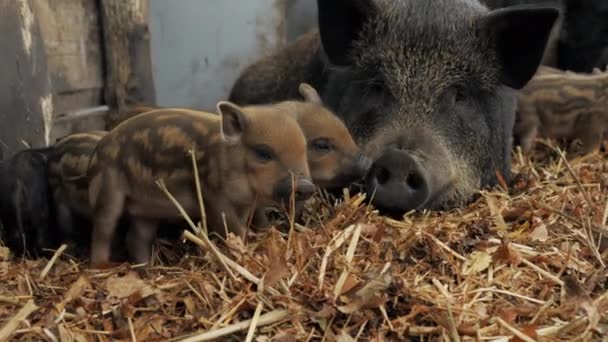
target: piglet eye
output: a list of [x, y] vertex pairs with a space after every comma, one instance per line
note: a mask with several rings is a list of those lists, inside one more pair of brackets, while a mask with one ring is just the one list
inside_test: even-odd
[[322, 153], [326, 153], [332, 150], [333, 150], [333, 146], [329, 140], [330, 139], [324, 138], [317, 138], [311, 142], [311, 148], [316, 151]]
[[263, 163], [269, 162], [273, 160], [274, 158], [274, 154], [271, 148], [265, 145], [257, 145], [252, 148], [253, 152], [258, 160], [259, 161]]

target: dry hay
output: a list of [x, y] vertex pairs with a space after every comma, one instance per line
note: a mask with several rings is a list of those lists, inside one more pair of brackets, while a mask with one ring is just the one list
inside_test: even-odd
[[88, 340], [186, 341], [223, 340], [272, 341], [327, 341], [476, 340], [515, 341], [602, 340], [608, 332], [607, 250], [608, 166], [605, 152], [567, 161], [553, 147], [540, 145], [532, 162], [515, 152], [514, 171], [517, 175], [511, 189], [484, 192], [468, 207], [446, 213], [409, 213], [400, 221], [379, 216], [364, 204], [362, 196], [346, 197], [344, 202], [332, 206], [324, 196], [318, 196], [307, 212], [307, 228], [293, 224], [286, 232], [273, 229], [248, 238], [246, 244], [234, 238], [215, 242], [217, 249], [211, 248], [207, 240], [185, 232], [183, 244], [156, 244], [154, 263], [149, 267], [122, 265], [109, 270], [93, 271], [59, 251], [55, 260], [3, 261], [0, 268], [0, 338], [12, 335], [11, 340], [83, 341]]

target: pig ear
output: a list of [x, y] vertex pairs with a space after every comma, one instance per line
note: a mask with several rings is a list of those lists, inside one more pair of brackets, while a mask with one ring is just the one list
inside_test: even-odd
[[300, 93], [307, 102], [310, 102], [318, 104], [322, 104], [322, 101], [317, 91], [313, 87], [306, 83], [301, 83], [299, 87], [299, 91]]
[[550, 34], [559, 14], [558, 8], [552, 7], [546, 7], [521, 5], [495, 10], [482, 19], [482, 28], [490, 35], [490, 39], [494, 42], [497, 55], [502, 68], [501, 73], [501, 81], [506, 85], [515, 89], [521, 89], [532, 78], [540, 64], [546, 48]]
[[378, 9], [372, 0], [317, 0], [318, 22], [319, 29], [322, 46], [330, 62], [335, 65], [345, 66], [350, 64], [349, 55], [353, 42], [357, 37], [366, 22], [377, 13]]
[[246, 125], [246, 116], [240, 107], [231, 102], [225, 101], [220, 101], [217, 105], [217, 110], [221, 117], [220, 133], [223, 140], [230, 144], [234, 144], [240, 141]]

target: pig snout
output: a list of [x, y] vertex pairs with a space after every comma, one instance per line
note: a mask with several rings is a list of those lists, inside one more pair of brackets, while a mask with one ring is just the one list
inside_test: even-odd
[[423, 165], [419, 162], [408, 152], [394, 148], [389, 148], [374, 162], [366, 178], [366, 191], [369, 196], [373, 196], [373, 202], [378, 208], [386, 210], [403, 212], [418, 208], [426, 203], [431, 198], [431, 192], [430, 175]]
[[[315, 190], [315, 187], [311, 180], [306, 178], [301, 178], [296, 180], [295, 185], [295, 191], [293, 191], [296, 202], [304, 201], [310, 198], [313, 194]], [[292, 179], [288, 177], [279, 184], [278, 185], [275, 191], [275, 196], [283, 201], [287, 201], [291, 198], [292, 192]]]

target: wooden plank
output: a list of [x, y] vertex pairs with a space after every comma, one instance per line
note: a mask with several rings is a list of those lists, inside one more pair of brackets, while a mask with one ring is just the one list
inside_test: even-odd
[[98, 7], [96, 0], [48, 0], [46, 1], [30, 1], [33, 11], [37, 18], [47, 57], [47, 61], [53, 89], [54, 116], [56, 117], [88, 107], [102, 105], [103, 77], [103, 54], [101, 44], [101, 32]]
[[53, 125], [50, 140], [53, 143], [66, 136], [73, 133], [94, 130], [102, 130], [106, 128], [106, 118], [108, 109], [106, 105], [102, 106], [94, 107], [78, 110], [80, 111], [71, 112], [67, 115], [57, 118], [53, 121]]
[[105, 54], [106, 77], [105, 88], [105, 102], [111, 109], [108, 118], [108, 124], [111, 128], [120, 121], [122, 113], [127, 106], [139, 103], [156, 104], [150, 52], [150, 41], [147, 16], [148, 0], [105, 0], [100, 2], [103, 42]]
[[50, 83], [46, 61], [45, 51], [36, 18], [27, 0], [0, 1], [0, 52], [0, 76], [0, 120], [0, 158], [7, 158], [16, 152], [25, 148], [23, 141], [34, 147], [45, 146], [49, 141], [51, 119], [53, 108]]

